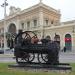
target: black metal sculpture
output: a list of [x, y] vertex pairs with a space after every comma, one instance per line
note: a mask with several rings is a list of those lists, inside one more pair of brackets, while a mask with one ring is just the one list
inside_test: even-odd
[[16, 37], [15, 40], [15, 49], [14, 47], [15, 51], [14, 49], [14, 54], [16, 58], [16, 62], [19, 63], [23, 63], [28, 62], [26, 63], [30, 62], [34, 62], [32, 61], [36, 62], [36, 58], [35, 60], [36, 57], [38, 59], [38, 63], [42, 63], [55, 64], [59, 63], [59, 54], [58, 56], [59, 52], [59, 47], [57, 43], [47, 39], [41, 39], [41, 41], [40, 39], [41, 43], [39, 43], [39, 39], [38, 39], [36, 34], [34, 32], [30, 31], [26, 31], [24, 32], [20, 31]]

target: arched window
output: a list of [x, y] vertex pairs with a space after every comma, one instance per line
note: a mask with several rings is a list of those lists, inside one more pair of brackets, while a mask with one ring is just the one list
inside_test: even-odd
[[10, 24], [8, 31], [9, 32], [13, 34], [16, 33], [16, 28], [15, 24], [11, 23], [13, 24]]

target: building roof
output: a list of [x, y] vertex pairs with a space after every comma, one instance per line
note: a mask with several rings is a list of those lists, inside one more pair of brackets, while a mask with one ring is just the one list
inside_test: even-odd
[[40, 7], [42, 7], [50, 11], [54, 12], [58, 14], [60, 14], [59, 10], [55, 10], [55, 9], [42, 3], [39, 3], [35, 5], [28, 8], [21, 11], [19, 11], [11, 15], [9, 13], [9, 16], [7, 16], [7, 19], [14, 17], [18, 15], [24, 14], [25, 13], [31, 11]]
[[19, 12], [22, 13], [20, 14], [30, 11], [39, 7], [42, 7], [47, 9], [56, 13], [60, 13], [59, 10], [55, 10], [55, 9], [42, 3], [38, 3], [40, 4], [37, 4], [33, 6], [23, 10], [24, 11]]
[[[50, 11], [54, 12], [58, 14], [60, 14], [60, 11], [59, 10], [55, 10], [55, 9], [51, 7], [46, 5], [47, 4], [44, 4], [41, 2], [28, 8], [21, 11], [16, 12], [12, 14], [10, 14], [5, 18], [8, 19], [15, 17], [15, 16], [23, 14], [27, 12], [31, 11], [40, 7], [42, 7]], [[1, 20], [0, 21], [1, 22], [3, 22], [4, 19], [3, 19]], [[15, 9], [16, 9], [16, 8], [15, 7]]]

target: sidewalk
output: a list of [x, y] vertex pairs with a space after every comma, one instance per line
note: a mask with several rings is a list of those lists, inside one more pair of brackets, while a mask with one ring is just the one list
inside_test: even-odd
[[60, 55], [65, 54], [63, 55], [68, 55], [66, 54], [71, 55], [75, 55], [75, 52], [70, 52], [66, 51], [68, 52], [59, 52]]
[[60, 52], [59, 55], [59, 61], [63, 63], [75, 63], [75, 52]]
[[[59, 53], [59, 62], [61, 62], [61, 63], [75, 63], [75, 53], [74, 52], [66, 52], [64, 53], [64, 52], [61, 52]], [[15, 61], [15, 59], [11, 59], [14, 58], [14, 54], [13, 53], [12, 54], [0, 54], [0, 57], [2, 59], [5, 59], [1, 61], [9, 61], [9, 62], [11, 61], [12, 62], [12, 61]], [[11, 58], [8, 60], [8, 58]], [[9, 60], [11, 60], [9, 61]]]
[[[59, 54], [60, 56], [65, 55], [75, 55], [75, 52], [59, 52]], [[0, 54], [0, 57], [14, 57], [14, 53], [7, 53], [5, 54]]]
[[0, 57], [14, 57], [14, 54], [0, 54]]

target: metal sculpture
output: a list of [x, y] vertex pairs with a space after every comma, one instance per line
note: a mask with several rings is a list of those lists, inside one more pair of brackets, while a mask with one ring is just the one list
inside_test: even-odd
[[28, 62], [26, 63], [36, 62], [36, 57], [38, 61], [37, 60], [38, 63], [55, 64], [59, 63], [59, 55], [58, 57], [59, 51], [59, 45], [55, 42], [48, 39], [41, 39], [41, 41], [40, 39], [41, 43], [39, 43], [39, 39], [38, 38], [36, 34], [34, 32], [30, 31], [26, 31], [24, 32], [20, 31], [17, 35], [15, 39], [15, 41], [14, 54], [16, 58], [16, 62], [19, 63], [24, 63]]

